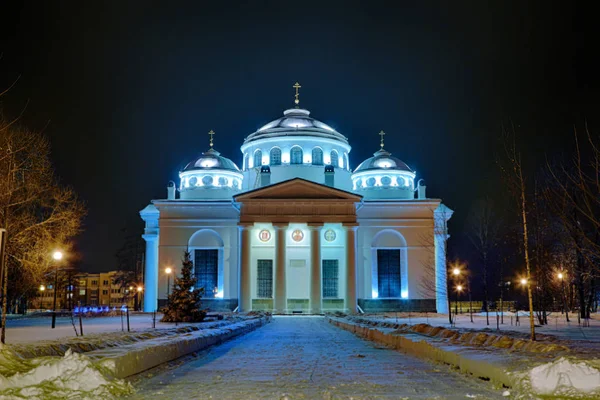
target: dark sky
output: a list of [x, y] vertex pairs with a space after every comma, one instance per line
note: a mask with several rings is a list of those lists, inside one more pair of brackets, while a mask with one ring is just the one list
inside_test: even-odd
[[215, 147], [240, 165], [243, 138], [293, 105], [293, 82], [301, 82], [301, 105], [348, 137], [353, 148], [350, 155], [353, 168], [379, 148], [377, 131], [386, 130], [386, 148], [413, 167], [428, 184], [428, 195], [442, 198], [456, 213], [451, 226], [455, 248], [461, 248], [463, 224], [475, 198], [504, 192], [493, 158], [502, 122], [515, 122], [530, 165], [558, 154], [570, 145], [573, 124], [582, 124], [585, 118], [598, 133], [598, 30], [593, 11], [573, 2], [495, 1], [390, 2], [368, 1], [321, 2], [253, 1], [243, 2], [60, 1], [2, 2], [0, 8], [0, 89], [20, 76], [17, 86], [1, 99], [6, 113], [15, 115], [29, 102], [21, 122], [35, 129], [44, 129], [52, 140], [55, 168], [63, 182], [73, 186], [90, 209], [78, 246], [86, 270], [108, 270], [115, 267], [114, 253], [124, 240], [123, 227], [131, 234], [141, 233], [142, 224], [137, 213], [153, 198], [165, 198], [167, 181], [176, 179], [179, 168], [208, 146], [207, 130], [216, 130]]

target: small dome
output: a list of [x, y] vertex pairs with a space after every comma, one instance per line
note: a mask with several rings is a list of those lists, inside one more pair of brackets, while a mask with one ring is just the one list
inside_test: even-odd
[[329, 126], [315, 119], [309, 117], [310, 112], [308, 110], [295, 108], [284, 111], [284, 116], [270, 122], [262, 127], [256, 132], [251, 134], [245, 139], [244, 144], [257, 140], [282, 136], [309, 136], [322, 137], [340, 141], [347, 144], [348, 142], [347, 138]]
[[188, 171], [213, 170], [220, 170], [240, 172], [239, 168], [237, 166], [234, 162], [227, 158], [220, 156], [219, 152], [211, 148], [207, 151], [203, 153], [198, 157], [186, 165], [182, 172]]
[[375, 155], [368, 159], [363, 162], [355, 169], [354, 173], [365, 171], [374, 170], [391, 170], [404, 171], [414, 173], [407, 164], [395, 157], [392, 157], [390, 153], [383, 149], [381, 149], [373, 154]]

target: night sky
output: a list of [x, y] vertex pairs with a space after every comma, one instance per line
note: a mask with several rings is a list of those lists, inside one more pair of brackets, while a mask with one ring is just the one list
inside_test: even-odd
[[63, 183], [72, 185], [89, 208], [84, 231], [76, 241], [86, 271], [115, 269], [115, 254], [127, 234], [142, 234], [142, 225], [138, 212], [154, 198], [165, 198], [168, 180], [178, 181], [177, 172], [198, 153], [208, 148], [208, 130], [215, 129], [215, 148], [241, 166], [240, 146], [243, 138], [293, 106], [293, 83], [301, 82], [301, 106], [348, 137], [353, 148], [350, 157], [353, 168], [379, 148], [379, 130], [386, 130], [386, 149], [409, 164], [427, 183], [429, 197], [440, 197], [455, 213], [451, 226], [453, 252], [464, 258], [469, 257], [462, 227], [475, 199], [486, 195], [496, 197], [505, 192], [494, 161], [502, 123], [514, 122], [529, 166], [543, 162], [546, 157], [556, 157], [571, 146], [573, 125], [583, 126], [585, 119], [596, 134], [599, 129], [598, 25], [591, 10], [571, 2], [496, 1], [390, 2], [320, 2], [247, 1], [243, 2], [60, 1], [2, 2], [0, 9], [0, 90], [21, 76], [14, 88], [1, 99], [5, 114], [15, 116], [27, 105], [21, 122], [33, 129], [44, 130], [52, 142], [54, 164]]

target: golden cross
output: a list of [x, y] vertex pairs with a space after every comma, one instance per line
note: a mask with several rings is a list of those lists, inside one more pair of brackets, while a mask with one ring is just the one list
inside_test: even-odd
[[385, 133], [382, 129], [379, 133], [380, 137], [381, 135], [381, 140], [380, 145], [382, 150], [384, 147], [384, 137]]
[[297, 81], [294, 86], [293, 84], [293, 89], [294, 87], [296, 92], [295, 95], [295, 102], [297, 108], [299, 104], [299, 90], [301, 87], [301, 86]]
[[210, 146], [212, 149], [213, 145], [213, 135], [216, 133], [212, 130], [211, 129], [208, 133], [210, 136]]

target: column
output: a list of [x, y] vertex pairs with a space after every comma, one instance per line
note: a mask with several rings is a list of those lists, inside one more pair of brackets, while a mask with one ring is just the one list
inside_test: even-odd
[[322, 276], [321, 253], [321, 229], [324, 224], [321, 223], [317, 224], [308, 224], [311, 232], [311, 274], [310, 297], [310, 305], [311, 313], [316, 314], [320, 314], [322, 311]]
[[358, 227], [356, 224], [343, 224], [346, 231], [346, 286], [345, 309], [350, 313], [356, 313], [357, 309], [356, 270], [356, 231]]
[[275, 282], [274, 311], [275, 313], [284, 314], [287, 312], [287, 297], [286, 290], [287, 286], [286, 273], [286, 235], [288, 224], [286, 223], [274, 223], [273, 226], [275, 230]]
[[251, 238], [250, 234], [253, 225], [240, 225], [241, 235], [241, 254], [240, 279], [239, 312], [247, 312], [252, 310], [251, 274]]
[[146, 243], [145, 265], [144, 278], [144, 312], [152, 312], [158, 309], [158, 234], [144, 234], [142, 236]]

